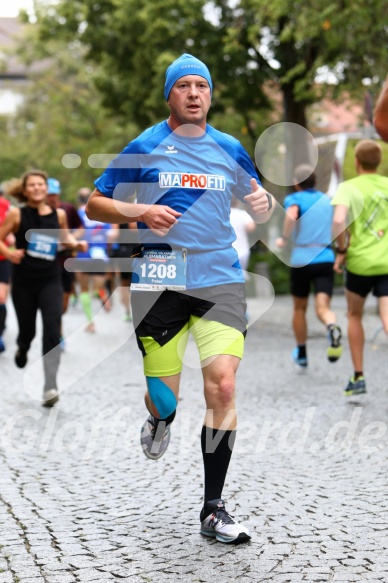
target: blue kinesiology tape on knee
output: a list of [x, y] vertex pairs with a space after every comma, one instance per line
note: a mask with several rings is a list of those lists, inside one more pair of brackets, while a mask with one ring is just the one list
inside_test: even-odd
[[161, 419], [165, 419], [175, 411], [177, 406], [177, 400], [172, 390], [160, 379], [156, 377], [150, 377], [146, 376], [148, 391], [152, 402], [158, 411]]

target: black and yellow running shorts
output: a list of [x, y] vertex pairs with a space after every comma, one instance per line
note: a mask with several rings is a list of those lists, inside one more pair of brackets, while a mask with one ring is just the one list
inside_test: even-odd
[[133, 318], [138, 345], [144, 357], [144, 371], [146, 376], [159, 377], [175, 375], [181, 372], [183, 356], [187, 343], [189, 330], [192, 334], [198, 349], [201, 362], [216, 355], [227, 354], [242, 358], [244, 349], [244, 340], [246, 333], [246, 305], [244, 284], [235, 283], [183, 292], [166, 290], [162, 292], [134, 291], [131, 295]]

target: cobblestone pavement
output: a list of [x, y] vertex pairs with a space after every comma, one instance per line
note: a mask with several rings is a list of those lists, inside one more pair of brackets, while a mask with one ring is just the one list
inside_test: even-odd
[[[0, 356], [1, 377], [0, 520], [0, 583], [58, 583], [120, 581], [131, 583], [188, 582], [254, 583], [263, 582], [388, 582], [387, 421], [388, 407], [387, 342], [383, 332], [370, 342], [379, 325], [372, 298], [368, 303], [366, 318], [367, 338], [365, 371], [369, 393], [347, 400], [341, 393], [352, 370], [347, 343], [340, 363], [329, 364], [325, 357], [326, 339], [322, 328], [310, 312], [309, 373], [299, 375], [289, 360], [294, 341], [290, 330], [291, 302], [288, 296], [280, 298], [254, 323], [267, 300], [250, 299], [251, 324], [246, 344], [246, 353], [238, 374], [238, 403], [240, 428], [224, 493], [228, 510], [251, 529], [252, 542], [238, 547], [225, 545], [199, 535], [199, 515], [202, 493], [202, 468], [199, 437], [203, 413], [201, 374], [190, 342], [182, 383], [182, 393], [168, 453], [156, 463], [144, 457], [138, 443], [140, 428], [146, 416], [143, 400], [144, 386], [140, 357], [133, 336], [132, 325], [121, 320], [121, 308], [117, 300], [111, 313], [98, 313], [96, 335], [84, 333], [80, 307], [71, 308], [64, 321], [67, 341], [60, 368], [61, 401], [52, 411], [40, 407], [41, 376], [40, 341], [34, 340], [26, 372], [13, 366], [15, 319], [11, 307], [5, 339], [9, 350]], [[343, 296], [333, 297], [340, 323], [346, 328]]]

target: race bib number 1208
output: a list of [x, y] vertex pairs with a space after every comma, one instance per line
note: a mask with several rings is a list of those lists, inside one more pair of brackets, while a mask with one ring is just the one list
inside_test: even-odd
[[134, 260], [131, 290], [160, 291], [167, 289], [172, 290], [186, 290], [186, 271], [187, 253], [186, 249], [169, 251], [161, 250], [145, 250], [142, 257]]

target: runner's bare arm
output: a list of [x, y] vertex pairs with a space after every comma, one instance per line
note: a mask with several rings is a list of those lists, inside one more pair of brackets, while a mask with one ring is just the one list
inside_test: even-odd
[[337, 244], [337, 252], [333, 268], [336, 273], [343, 273], [343, 266], [346, 260], [347, 238], [347, 218], [349, 210], [347, 206], [343, 205], [337, 205], [335, 208], [333, 220], [333, 236]]
[[342, 249], [346, 247], [347, 243], [347, 218], [349, 210], [347, 206], [339, 204], [341, 205], [336, 205], [334, 213], [333, 222], [333, 227], [332, 229], [334, 238], [337, 242], [338, 247]]
[[95, 189], [89, 199], [86, 208], [86, 214], [91, 219], [109, 223], [125, 223], [133, 221], [144, 223], [153, 231], [161, 235], [165, 234], [177, 221], [181, 214], [170, 207], [163, 205], [152, 205], [124, 202], [105, 197], [101, 192]]
[[22, 261], [25, 253], [25, 249], [12, 249], [6, 245], [5, 240], [9, 234], [16, 232], [18, 230], [20, 223], [20, 208], [14, 208], [9, 211], [4, 220], [4, 221], [0, 227], [0, 255], [1, 255], [13, 263], [18, 264]]
[[62, 209], [57, 209], [57, 214], [60, 227], [61, 231], [60, 233], [61, 243], [65, 245], [69, 248], [75, 251], [79, 251], [86, 252], [88, 247], [87, 241], [77, 240], [72, 233], [70, 233], [68, 226], [66, 212]]
[[298, 205], [292, 205], [286, 209], [286, 213], [284, 219], [282, 230], [282, 236], [276, 239], [276, 243], [277, 247], [281, 248], [287, 245], [288, 241], [291, 236], [296, 224], [298, 219], [299, 209]]

